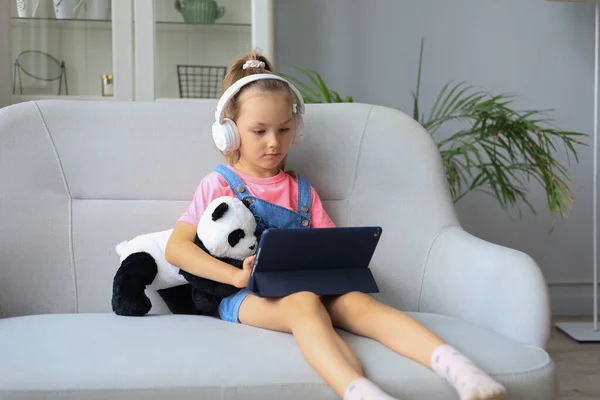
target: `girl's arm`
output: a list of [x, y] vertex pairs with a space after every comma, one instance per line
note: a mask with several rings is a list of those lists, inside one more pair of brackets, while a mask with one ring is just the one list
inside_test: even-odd
[[208, 254], [198, 247], [194, 242], [196, 235], [196, 227], [191, 224], [179, 221], [176, 225], [166, 247], [165, 256], [167, 262], [191, 274], [211, 280], [232, 285], [239, 288], [246, 287], [249, 275], [249, 271], [246, 264], [251, 266], [251, 262], [244, 262], [244, 269], [239, 269], [231, 265], [217, 259]]

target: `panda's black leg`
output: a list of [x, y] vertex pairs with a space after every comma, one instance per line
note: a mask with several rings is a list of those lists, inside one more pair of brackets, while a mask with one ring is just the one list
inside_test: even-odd
[[194, 304], [196, 308], [201, 314], [208, 315], [218, 315], [218, 307], [222, 299], [222, 298], [213, 295], [208, 293], [205, 293], [193, 287], [192, 293], [192, 297]]
[[212, 293], [216, 296], [221, 298], [225, 298], [231, 296], [241, 290], [231, 285], [230, 285], [218, 282], [214, 282], [213, 289]]
[[157, 291], [169, 309], [174, 314], [187, 314], [196, 315], [200, 314], [196, 308], [192, 300], [192, 288], [190, 284], [185, 284], [165, 289], [161, 289]]
[[152, 306], [150, 299], [145, 295], [145, 287], [153, 282], [157, 273], [157, 264], [150, 254], [142, 252], [132, 254], [123, 261], [114, 278], [113, 282], [112, 307], [113, 311], [118, 315], [127, 316], [144, 316], [149, 312]]

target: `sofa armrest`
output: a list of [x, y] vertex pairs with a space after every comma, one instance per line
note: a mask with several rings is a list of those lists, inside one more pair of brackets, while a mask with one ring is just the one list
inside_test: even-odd
[[419, 311], [447, 315], [474, 323], [523, 343], [545, 348], [550, 332], [551, 317], [547, 285], [539, 268], [533, 259], [522, 252], [487, 242], [468, 233], [458, 226], [441, 231], [432, 242], [426, 262], [419, 301]]

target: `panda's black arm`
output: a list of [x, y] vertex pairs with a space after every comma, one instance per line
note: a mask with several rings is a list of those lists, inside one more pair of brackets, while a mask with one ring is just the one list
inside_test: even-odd
[[208, 254], [210, 254], [210, 253], [207, 249], [203, 243], [199, 238], [196, 234], [196, 236], [194, 241], [194, 245], [195, 244], [205, 252]]
[[197, 226], [184, 222], [178, 221], [167, 243], [165, 254], [166, 261], [171, 264], [194, 275], [205, 278], [239, 287], [245, 286], [247, 282], [247, 275], [237, 268], [213, 257], [194, 243], [196, 235]]
[[[215, 282], [205, 278], [199, 277], [180, 269], [180, 273], [186, 280], [194, 285], [194, 286], [199, 288], [206, 285], [210, 284], [210, 282]], [[216, 258], [235, 267], [239, 269], [243, 268], [243, 261], [238, 260], [230, 258]], [[196, 245], [206, 253], [212, 256], [198, 236], [196, 235], [194, 242]], [[224, 285], [234, 287], [233, 285], [221, 284]]]
[[[243, 260], [239, 260], [226, 257], [221, 258], [217, 257], [216, 258], [237, 268], [241, 269], [243, 266]], [[206, 253], [212, 255], [205, 246], [196, 234], [196, 236], [194, 242], [194, 243]]]

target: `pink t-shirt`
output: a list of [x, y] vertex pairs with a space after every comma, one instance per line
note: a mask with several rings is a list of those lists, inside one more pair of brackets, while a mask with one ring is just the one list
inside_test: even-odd
[[[240, 177], [252, 196], [259, 198], [263, 200], [289, 209], [298, 212], [298, 186], [295, 173], [281, 171], [275, 176], [268, 178], [260, 178], [247, 175], [240, 172], [228, 165], [230, 169]], [[196, 191], [192, 202], [185, 211], [179, 220], [197, 226], [200, 217], [210, 202], [216, 198], [223, 196], [237, 197], [222, 175], [214, 171], [202, 179]], [[311, 186], [311, 204], [310, 211], [311, 227], [320, 228], [335, 227], [334, 223], [326, 212], [316, 191]]]

